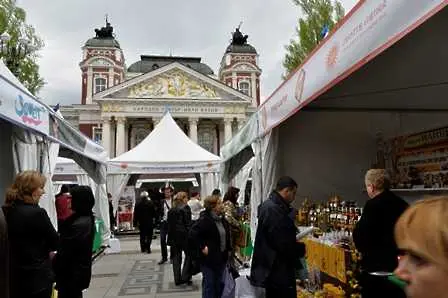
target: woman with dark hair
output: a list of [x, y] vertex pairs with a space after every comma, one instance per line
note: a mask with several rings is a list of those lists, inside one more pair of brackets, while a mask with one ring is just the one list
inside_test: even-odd
[[94, 205], [95, 201], [93, 193], [89, 186], [78, 186], [71, 189], [72, 201], [71, 205], [73, 213], [63, 224], [60, 228], [60, 248], [55, 258], [54, 267], [56, 275], [56, 281], [59, 298], [81, 298], [83, 290], [89, 287], [91, 277], [92, 255], [92, 251], [94, 235], [94, 217], [92, 209]]
[[51, 268], [50, 253], [57, 250], [58, 236], [45, 210], [38, 205], [40, 198], [44, 193], [44, 189], [46, 178], [41, 174], [35, 171], [26, 171], [17, 175], [14, 182], [11, 187], [7, 190], [5, 204], [3, 207], [8, 227], [9, 250], [10, 256], [10, 298], [50, 298], [52, 290], [53, 276]]

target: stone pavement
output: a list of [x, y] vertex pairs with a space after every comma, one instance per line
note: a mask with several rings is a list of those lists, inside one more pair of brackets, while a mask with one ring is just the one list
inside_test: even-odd
[[159, 240], [154, 240], [152, 247], [152, 254], [144, 254], [140, 253], [138, 238], [130, 236], [126, 238], [120, 238], [121, 250], [121, 254], [113, 254], [100, 256], [93, 265], [92, 274], [92, 279], [90, 287], [84, 294], [84, 298], [162, 298], [166, 297], [195, 298], [200, 298], [201, 276], [198, 275], [193, 278], [193, 286], [176, 287], [173, 280], [172, 265], [168, 263], [160, 266], [156, 263], [160, 260], [160, 247], [158, 244]]

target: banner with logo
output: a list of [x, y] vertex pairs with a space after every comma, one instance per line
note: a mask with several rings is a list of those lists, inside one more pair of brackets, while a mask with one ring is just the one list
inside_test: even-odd
[[263, 136], [274, 127], [286, 119], [361, 66], [365, 64], [433, 15], [447, 5], [447, 0], [364, 0], [359, 3], [352, 14], [328, 39], [323, 42], [298, 70], [275, 91], [257, 111], [260, 122], [259, 136]]
[[[46, 135], [49, 133], [49, 113], [48, 109], [37, 101], [30, 95], [23, 91], [11, 81], [0, 77], [0, 115], [10, 120], [28, 128], [38, 131]], [[2, 63], [0, 67], [4, 68], [5, 67]], [[3, 75], [3, 70], [0, 74]]]

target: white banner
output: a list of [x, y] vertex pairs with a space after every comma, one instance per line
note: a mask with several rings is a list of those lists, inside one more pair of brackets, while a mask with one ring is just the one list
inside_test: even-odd
[[0, 114], [5, 117], [17, 123], [47, 135], [49, 134], [49, 112], [46, 107], [45, 107], [39, 103], [29, 95], [23, 92], [7, 81], [1, 78], [0, 79]]
[[259, 136], [264, 136], [267, 132], [313, 100], [354, 71], [375, 57], [413, 29], [447, 5], [447, 0], [366, 0], [355, 9], [352, 15], [331, 35], [311, 54], [303, 65], [271, 95], [259, 109], [257, 113], [260, 120]]
[[127, 174], [148, 174], [181, 173], [204, 173], [219, 172], [220, 161], [188, 162], [164, 163], [135, 163], [137, 162], [129, 163], [109, 161], [107, 170], [108, 174], [126, 173]]

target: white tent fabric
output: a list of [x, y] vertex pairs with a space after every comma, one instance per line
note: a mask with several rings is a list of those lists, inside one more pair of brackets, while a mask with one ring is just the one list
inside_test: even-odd
[[235, 187], [239, 188], [240, 192], [238, 200], [238, 204], [243, 205], [244, 203], [246, 186], [255, 161], [255, 157], [253, 157], [241, 170], [237, 175], [235, 178]]
[[218, 173], [201, 173], [200, 178], [201, 176], [201, 197], [204, 198], [212, 194], [213, 190], [219, 187], [219, 177]]
[[[256, 138], [262, 138], [267, 133], [335, 85], [383, 52], [448, 5], [447, 1], [441, 0], [426, 1], [414, 0], [395, 0], [393, 1], [360, 1], [336, 30], [330, 34], [294, 73], [265, 101], [237, 135], [221, 149], [223, 160], [222, 180], [226, 182], [232, 179], [243, 165], [249, 160], [245, 153]], [[254, 122], [259, 126], [253, 129]], [[243, 160], [241, 155], [246, 156]]]
[[107, 177], [107, 190], [112, 196], [112, 200], [114, 212], [114, 214], [116, 213], [118, 206], [118, 201], [122, 192], [123, 192], [129, 180], [131, 175], [127, 174], [109, 174]]
[[57, 161], [55, 173], [60, 176], [67, 175], [75, 175], [77, 179], [77, 183], [81, 185], [85, 185], [90, 186], [94, 194], [95, 200], [95, 206], [94, 208], [95, 216], [103, 221], [104, 227], [102, 237], [104, 242], [106, 243], [110, 237], [110, 222], [108, 201], [106, 188], [106, 184], [97, 184], [76, 162], [70, 159], [61, 157], [57, 157]]
[[109, 161], [109, 169], [108, 173], [112, 174], [121, 173], [131, 174], [174, 173], [206, 173], [219, 171], [220, 158], [204, 149], [190, 139], [178, 126], [171, 116], [169, 112], [167, 112], [152, 132], [138, 145], [129, 151]]
[[52, 164], [55, 160], [55, 154], [59, 150], [59, 145], [47, 142], [41, 137], [35, 135], [29, 131], [17, 127], [14, 130], [12, 138], [14, 167], [16, 174], [28, 170], [33, 170], [44, 174], [47, 179], [45, 187], [45, 193], [42, 197], [39, 203], [41, 207], [45, 209], [55, 229], [57, 229], [57, 216], [54, 201], [54, 197], [53, 188], [51, 182], [51, 173], [54, 168]]

